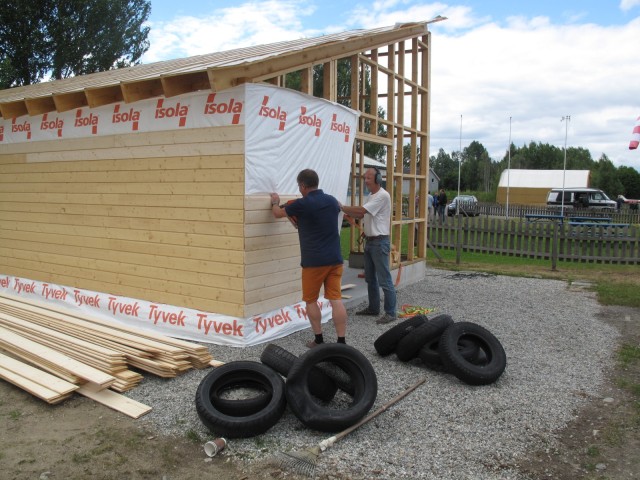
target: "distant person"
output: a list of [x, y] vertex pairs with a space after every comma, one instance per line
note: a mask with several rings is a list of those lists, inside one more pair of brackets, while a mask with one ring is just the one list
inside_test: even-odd
[[368, 306], [355, 314], [359, 315], [377, 316], [380, 312], [380, 287], [384, 294], [384, 315], [375, 321], [379, 324], [385, 324], [397, 320], [397, 300], [395, 287], [390, 272], [390, 255], [391, 251], [390, 236], [391, 214], [391, 199], [389, 193], [383, 188], [380, 174], [377, 169], [369, 168], [364, 175], [365, 186], [370, 192], [363, 206], [342, 206], [343, 213], [355, 218], [362, 218], [365, 238], [364, 261], [365, 278], [368, 288]]
[[305, 169], [298, 174], [297, 181], [302, 197], [281, 207], [278, 193], [271, 193], [271, 205], [273, 216], [277, 218], [296, 218], [301, 253], [302, 279], [302, 298], [306, 305], [306, 310], [315, 338], [305, 345], [312, 348], [324, 342], [321, 320], [321, 310], [317, 303], [321, 287], [324, 286], [324, 296], [332, 305], [332, 315], [338, 343], [345, 343], [347, 315], [342, 299], [341, 282], [343, 270], [338, 219], [340, 212], [340, 204], [333, 196], [326, 194], [318, 188], [319, 178], [315, 170]]
[[441, 188], [439, 193], [437, 202], [438, 204], [438, 212], [440, 217], [440, 221], [443, 226], [446, 222], [446, 214], [447, 200], [447, 196], [444, 188]]
[[622, 208], [623, 204], [625, 203], [624, 199], [622, 195], [618, 195], [616, 202], [617, 211], [619, 212]]
[[435, 220], [435, 208], [434, 197], [432, 194], [428, 193], [427, 207], [428, 217], [428, 223], [434, 222]]

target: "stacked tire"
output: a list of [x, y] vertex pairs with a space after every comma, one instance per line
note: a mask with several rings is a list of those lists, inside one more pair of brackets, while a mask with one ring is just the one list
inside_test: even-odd
[[[241, 361], [231, 362], [216, 368], [204, 377], [197, 389], [195, 403], [199, 418], [208, 429], [217, 435], [233, 438], [243, 438], [258, 435], [265, 432], [276, 424], [283, 414], [287, 405], [297, 418], [306, 426], [320, 431], [331, 432], [341, 431], [355, 424], [366, 415], [374, 403], [377, 395], [377, 378], [371, 364], [363, 354], [353, 347], [342, 344], [322, 344], [297, 357], [284, 349], [270, 343], [261, 354], [261, 362]], [[255, 395], [249, 396], [235, 395], [238, 399], [232, 399], [234, 390], [250, 389]], [[345, 392], [339, 403], [334, 401], [339, 391]]]
[[485, 385], [497, 381], [506, 368], [506, 354], [500, 342], [489, 330], [473, 322], [454, 322], [450, 315], [442, 314], [429, 319], [421, 315], [416, 316], [403, 321], [382, 334], [373, 344], [379, 355], [385, 356], [395, 352], [399, 360], [406, 362], [418, 359], [427, 367], [433, 370], [452, 374], [465, 383], [472, 385]]

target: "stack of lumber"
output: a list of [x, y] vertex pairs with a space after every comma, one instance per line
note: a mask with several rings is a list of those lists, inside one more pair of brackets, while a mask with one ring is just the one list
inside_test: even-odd
[[[0, 377], [26, 390], [50, 403], [58, 403], [75, 391], [104, 403], [114, 403], [126, 409], [126, 413], [139, 416], [149, 409], [115, 393], [133, 389], [142, 379], [142, 375], [129, 367], [167, 378], [174, 377], [192, 368], [204, 368], [210, 366], [213, 360], [206, 347], [70, 311], [46, 303], [0, 294]], [[106, 393], [107, 387], [115, 391]]]
[[61, 379], [58, 377], [50, 374], [0, 353], [0, 377], [42, 399], [51, 404], [56, 404], [69, 397], [79, 386]]

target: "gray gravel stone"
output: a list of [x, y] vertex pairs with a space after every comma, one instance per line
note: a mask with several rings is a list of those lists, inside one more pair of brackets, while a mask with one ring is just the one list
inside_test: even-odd
[[[347, 342], [361, 351], [373, 363], [378, 379], [378, 396], [372, 412], [424, 376], [427, 382], [407, 397], [321, 454], [316, 471], [323, 478], [380, 479], [525, 479], [514, 467], [527, 451], [542, 449], [553, 450], [556, 439], [555, 433], [574, 418], [578, 409], [592, 398], [602, 399], [599, 393], [607, 370], [612, 364], [618, 331], [598, 320], [599, 307], [593, 294], [587, 290], [570, 290], [565, 282], [428, 269], [426, 279], [398, 290], [398, 303], [434, 307], [437, 313], [448, 313], [457, 321], [470, 321], [484, 326], [501, 341], [507, 356], [507, 369], [496, 383], [484, 386], [469, 386], [451, 375], [427, 370], [419, 361], [401, 362], [394, 355], [379, 357], [373, 347], [374, 342], [391, 325], [375, 325], [375, 319], [353, 315], [362, 304], [349, 309]], [[145, 375], [144, 382], [126, 395], [153, 407], [153, 411], [140, 419], [166, 434], [183, 436], [188, 431], [197, 432], [203, 439], [212, 437], [198, 418], [194, 405], [195, 389], [209, 370], [199, 370], [168, 380]], [[288, 409], [277, 425], [258, 438], [230, 439], [225, 454], [240, 463], [253, 464], [272, 458], [280, 451], [299, 450], [314, 446], [330, 434], [308, 430]], [[237, 348], [209, 345], [215, 359], [227, 362], [235, 360], [258, 360], [265, 345]], [[297, 355], [302, 354], [311, 335], [309, 329], [273, 342]], [[330, 323], [324, 327], [325, 338], [334, 339], [335, 333]]]

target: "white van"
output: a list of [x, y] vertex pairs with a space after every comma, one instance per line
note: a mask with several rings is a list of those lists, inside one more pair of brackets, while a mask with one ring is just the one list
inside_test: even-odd
[[[560, 210], [563, 204], [565, 209], [569, 210], [576, 209], [586, 209], [608, 211], [612, 212], [616, 210], [616, 202], [612, 200], [601, 190], [592, 188], [557, 188], [549, 191], [547, 198], [547, 207], [556, 210]], [[563, 191], [564, 193], [564, 203], [563, 200]]]

